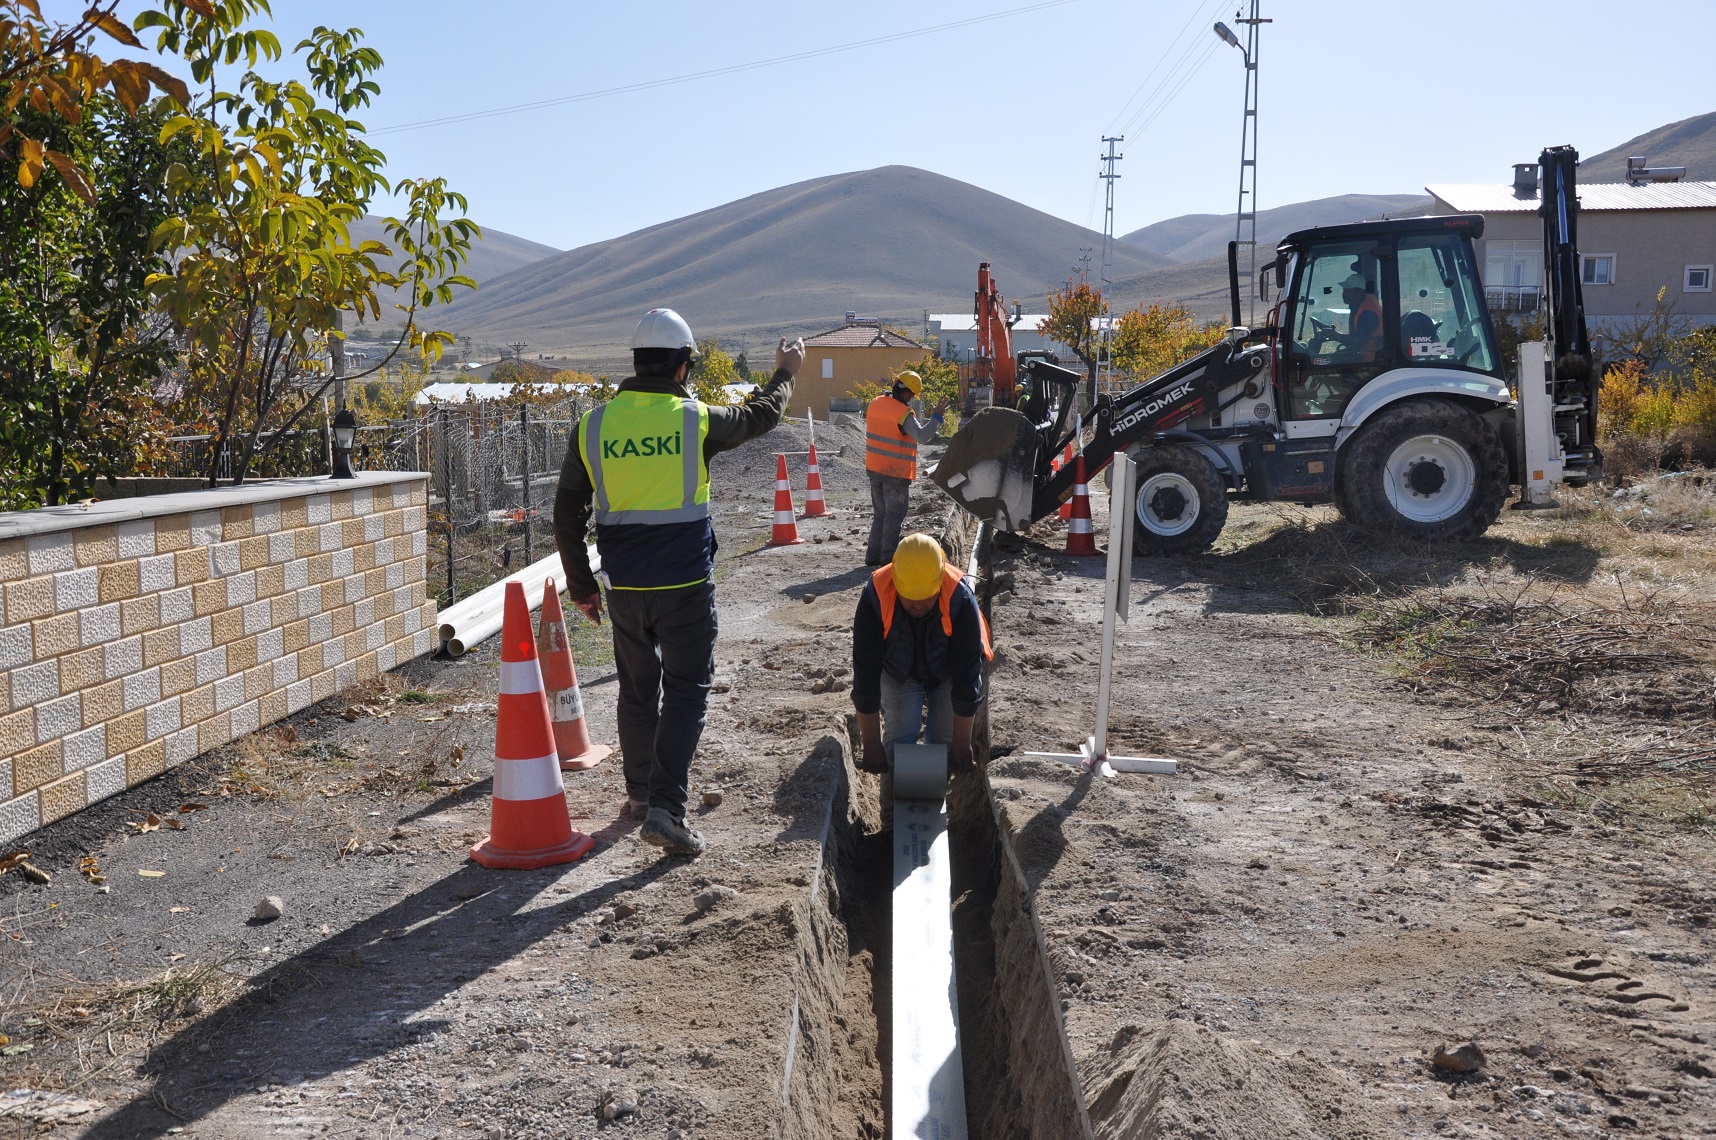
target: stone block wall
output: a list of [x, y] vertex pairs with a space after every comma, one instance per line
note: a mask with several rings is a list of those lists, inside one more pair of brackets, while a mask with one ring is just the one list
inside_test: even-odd
[[295, 479], [199, 492], [0, 514], [0, 843], [5, 843], [435, 648], [435, 603], [425, 595], [427, 474], [367, 473], [355, 480]]

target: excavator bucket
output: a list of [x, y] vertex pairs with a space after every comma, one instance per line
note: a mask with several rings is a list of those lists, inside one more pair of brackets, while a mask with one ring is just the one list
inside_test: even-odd
[[989, 407], [968, 418], [951, 440], [930, 478], [966, 510], [1006, 531], [1022, 531], [1031, 524], [1038, 448], [1037, 433], [1026, 417], [1011, 408]]

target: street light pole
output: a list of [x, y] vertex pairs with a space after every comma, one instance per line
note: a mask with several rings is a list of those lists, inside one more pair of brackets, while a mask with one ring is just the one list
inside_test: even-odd
[[1250, 0], [1249, 17], [1242, 17], [1236, 12], [1233, 22], [1247, 27], [1244, 44], [1225, 23], [1217, 22], [1212, 29], [1218, 38], [1242, 51], [1245, 64], [1245, 105], [1242, 129], [1240, 174], [1236, 215], [1236, 243], [1248, 250], [1248, 324], [1255, 327], [1255, 310], [1257, 295], [1256, 268], [1256, 227], [1257, 197], [1256, 190], [1258, 69], [1259, 26], [1274, 21], [1258, 17], [1260, 0]]

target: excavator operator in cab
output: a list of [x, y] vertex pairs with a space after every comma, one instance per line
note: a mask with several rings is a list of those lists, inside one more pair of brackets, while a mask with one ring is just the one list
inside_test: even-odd
[[1344, 335], [1335, 335], [1343, 349], [1342, 356], [1348, 359], [1369, 361], [1380, 352], [1383, 342], [1383, 310], [1375, 292], [1375, 288], [1362, 274], [1355, 272], [1343, 281], [1343, 299], [1349, 310], [1348, 332]]

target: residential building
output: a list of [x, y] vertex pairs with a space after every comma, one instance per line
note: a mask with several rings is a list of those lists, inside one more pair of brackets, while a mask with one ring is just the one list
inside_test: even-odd
[[930, 350], [924, 345], [887, 328], [879, 319], [860, 319], [855, 312], [848, 312], [842, 325], [805, 339], [806, 359], [795, 385], [793, 411], [812, 410], [819, 419], [829, 416], [829, 401], [855, 398], [859, 384], [887, 386], [895, 374], [923, 358]]
[[[1652, 311], [1660, 290], [1679, 315], [1698, 325], [1716, 323], [1716, 293], [1711, 286], [1716, 263], [1716, 182], [1642, 181], [1635, 183], [1589, 183], [1578, 186], [1579, 212], [1577, 218], [1582, 287], [1588, 323], [1596, 334], [1634, 320]], [[1433, 214], [1479, 213], [1486, 221], [1477, 252], [1491, 311], [1529, 313], [1537, 308], [1543, 280], [1543, 221], [1537, 212], [1541, 203], [1535, 164], [1521, 164], [1513, 184], [1432, 185]]]
[[[961, 363], [972, 363], [976, 356], [977, 328], [975, 315], [968, 313], [933, 313], [928, 316], [930, 335], [937, 339], [937, 354], [943, 358]], [[1010, 340], [1014, 353], [1033, 350], [1057, 351], [1057, 344], [1036, 331], [1041, 322], [1047, 319], [1047, 314], [1021, 314], [1016, 311], [1010, 330]]]

